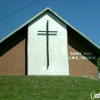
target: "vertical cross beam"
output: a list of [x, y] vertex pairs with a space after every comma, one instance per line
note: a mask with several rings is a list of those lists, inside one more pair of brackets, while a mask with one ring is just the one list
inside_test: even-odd
[[[57, 33], [57, 31], [49, 31], [49, 21], [47, 19], [46, 27], [46, 31], [37, 31], [40, 32], [46, 32], [46, 34], [42, 33], [38, 33], [37, 35], [41, 35], [42, 36], [46, 35], [46, 47], [47, 59], [47, 71], [49, 67], [49, 35], [52, 36], [50, 35], [54, 36], [58, 34], [55, 34], [54, 33]], [[54, 34], [51, 34], [48, 33], [52, 33]]]
[[47, 39], [47, 70], [49, 66], [49, 41], [48, 28], [48, 19], [47, 21], [46, 30], [47, 32], [46, 39], [47, 37], [46, 41]]

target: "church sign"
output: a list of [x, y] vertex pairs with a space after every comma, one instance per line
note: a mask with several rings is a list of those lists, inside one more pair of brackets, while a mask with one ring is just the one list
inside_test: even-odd
[[70, 52], [70, 54], [69, 59], [72, 60], [76, 60], [80, 59], [85, 60], [87, 59], [91, 60], [95, 60], [96, 59], [95, 55], [92, 54], [92, 52], [82, 52], [84, 53], [80, 52]]

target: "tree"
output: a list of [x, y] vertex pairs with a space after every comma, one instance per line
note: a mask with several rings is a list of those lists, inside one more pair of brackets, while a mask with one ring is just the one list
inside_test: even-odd
[[97, 60], [97, 64], [99, 70], [100, 68], [100, 56]]

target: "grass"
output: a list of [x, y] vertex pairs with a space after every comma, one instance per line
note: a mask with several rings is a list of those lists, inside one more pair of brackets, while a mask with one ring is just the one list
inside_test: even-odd
[[90, 94], [94, 89], [97, 93], [100, 92], [100, 81], [83, 77], [79, 77], [63, 76], [0, 76], [0, 100], [91, 100], [90, 98]]

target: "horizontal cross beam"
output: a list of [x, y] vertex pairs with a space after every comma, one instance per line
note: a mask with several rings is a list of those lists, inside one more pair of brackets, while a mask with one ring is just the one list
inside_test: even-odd
[[[36, 35], [47, 35], [47, 34], [44, 34], [39, 33]], [[56, 34], [48, 34], [48, 35], [58, 35]]]
[[[53, 32], [57, 33], [59, 31], [47, 31], [49, 32]], [[46, 31], [37, 31], [40, 32], [48, 32]]]

